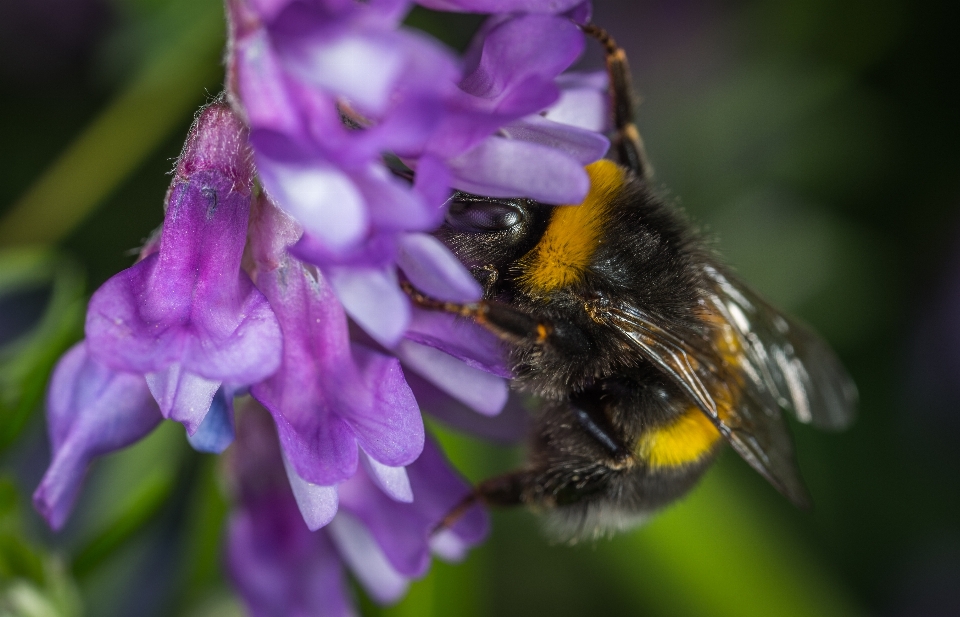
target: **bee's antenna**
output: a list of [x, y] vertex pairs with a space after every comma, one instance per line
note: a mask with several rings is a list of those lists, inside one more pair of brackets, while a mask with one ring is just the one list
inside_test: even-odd
[[609, 86], [613, 109], [614, 126], [616, 133], [613, 145], [621, 164], [629, 168], [640, 177], [651, 177], [652, 169], [648, 163], [641, 137], [634, 121], [634, 96], [631, 85], [630, 70], [625, 52], [605, 30], [594, 24], [588, 24], [581, 27], [584, 33], [596, 39], [604, 46], [607, 70], [610, 82]]

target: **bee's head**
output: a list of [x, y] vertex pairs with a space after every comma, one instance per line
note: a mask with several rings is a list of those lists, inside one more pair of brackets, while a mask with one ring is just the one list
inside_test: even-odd
[[453, 197], [443, 226], [435, 233], [475, 275], [485, 285], [489, 277], [495, 270], [498, 277], [506, 276], [511, 264], [519, 259], [536, 245], [547, 224], [551, 207], [523, 198], [493, 198], [457, 192]]

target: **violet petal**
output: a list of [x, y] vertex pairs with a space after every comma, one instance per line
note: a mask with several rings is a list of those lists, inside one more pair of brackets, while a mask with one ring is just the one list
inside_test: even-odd
[[455, 177], [453, 184], [456, 188], [466, 192], [494, 197], [527, 197], [548, 204], [579, 204], [585, 197], [589, 188], [589, 178], [585, 170], [575, 159], [543, 145], [494, 137], [490, 137], [473, 149], [449, 162]]
[[305, 523], [310, 531], [315, 531], [327, 525], [334, 518], [338, 509], [338, 496], [336, 486], [322, 486], [310, 483], [299, 476], [285, 455], [283, 461], [295, 500]]
[[440, 11], [488, 13], [528, 12], [559, 13], [570, 9], [578, 5], [583, 0], [415, 0], [422, 6]]
[[374, 600], [382, 604], [392, 603], [398, 600], [405, 594], [409, 584], [408, 579], [395, 570], [368, 530], [356, 519], [342, 512], [328, 528], [331, 539], [345, 562], [349, 565], [355, 576]]
[[136, 374], [115, 372], [89, 357], [85, 341], [68, 350], [53, 372], [48, 397], [48, 419], [52, 450], [51, 463], [33, 496], [34, 505], [54, 529], [60, 529], [65, 522], [75, 501], [88, 465], [93, 458], [130, 445], [149, 434], [162, 419], [142, 377]]
[[382, 464], [368, 456], [364, 456], [363, 459], [365, 468], [371, 478], [390, 498], [403, 503], [409, 503], [413, 501], [412, 491], [405, 467], [401, 466], [393, 467]]
[[380, 344], [388, 348], [394, 346], [406, 330], [410, 317], [410, 308], [409, 301], [398, 285], [396, 274], [390, 270], [382, 270], [340, 267], [323, 269], [345, 310], [364, 330]]
[[327, 615], [343, 617], [353, 614], [346, 578], [339, 556], [324, 532], [314, 533], [307, 528], [292, 493], [284, 467], [271, 416], [250, 399], [238, 416], [236, 445], [227, 452], [225, 469], [238, 493], [239, 502], [227, 525], [226, 564], [230, 577], [254, 617], [285, 617], [293, 615]]
[[258, 284], [276, 308], [284, 338], [282, 367], [268, 379], [251, 387], [251, 394], [269, 410], [275, 419], [283, 448], [297, 474], [308, 482], [324, 486], [334, 485], [354, 475], [358, 462], [358, 443], [379, 462], [392, 466], [404, 465], [415, 459], [422, 448], [423, 426], [416, 402], [395, 359], [350, 344], [345, 315], [326, 279], [286, 255], [278, 268], [258, 274]]
[[[429, 539], [439, 521], [470, 492], [469, 486], [452, 471], [436, 445], [429, 439], [420, 458], [407, 468], [414, 497], [413, 504], [396, 503], [376, 487], [371, 479], [364, 474], [359, 474], [340, 486], [341, 500], [341, 514], [350, 514], [360, 520], [372, 536], [394, 570], [404, 577], [418, 577], [424, 574], [430, 563]], [[451, 530], [461, 541], [472, 545], [480, 541], [486, 533], [487, 523], [485, 512], [478, 506], [467, 511]]]
[[397, 263], [415, 287], [429, 296], [440, 300], [460, 303], [477, 301], [482, 297], [483, 291], [479, 284], [450, 250], [441, 241], [430, 235], [421, 233], [410, 233], [402, 235], [399, 242], [399, 254]]
[[405, 339], [394, 348], [395, 353], [407, 367], [424, 377], [448, 394], [484, 415], [496, 415], [501, 411], [507, 399], [508, 387], [505, 380], [490, 373], [473, 368], [461, 361], [437, 349], [418, 344]]
[[481, 438], [507, 444], [515, 444], [521, 442], [529, 435], [530, 415], [519, 394], [511, 392], [502, 411], [495, 416], [484, 416], [450, 396], [425, 379], [410, 371], [407, 376], [407, 380], [412, 389], [423, 412], [430, 415], [456, 430], [474, 435]]
[[297, 165], [279, 162], [258, 154], [257, 164], [264, 187], [277, 203], [303, 226], [304, 230], [334, 249], [342, 250], [360, 241], [370, 222], [361, 191], [352, 179], [335, 166], [316, 160]]
[[174, 363], [159, 371], [146, 374], [146, 382], [164, 417], [180, 422], [184, 425], [189, 435], [194, 435], [198, 430], [212, 404], [215, 395], [222, 382], [207, 379], [183, 370], [182, 364]]
[[498, 338], [489, 331], [470, 320], [451, 314], [414, 308], [411, 321], [405, 336], [415, 342], [442, 350], [474, 368], [508, 379], [513, 377], [506, 363], [505, 352]]
[[187, 433], [187, 437], [190, 444], [196, 451], [209, 453], [220, 454], [234, 441], [235, 435], [233, 415], [234, 415], [233, 402], [234, 395], [232, 390], [228, 393], [226, 388], [221, 387], [217, 392], [203, 420], [194, 434]]
[[602, 158], [608, 150], [610, 143], [607, 138], [596, 132], [545, 119], [536, 115], [532, 115], [502, 127], [501, 135], [513, 139], [542, 145], [565, 154], [585, 166]]

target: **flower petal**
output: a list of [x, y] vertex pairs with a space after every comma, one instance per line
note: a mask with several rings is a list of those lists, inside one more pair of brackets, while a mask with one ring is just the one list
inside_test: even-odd
[[425, 379], [412, 372], [408, 372], [407, 380], [419, 403], [423, 412], [430, 415], [456, 430], [474, 435], [481, 438], [507, 444], [517, 444], [529, 436], [530, 415], [519, 394], [510, 393], [502, 412], [494, 416], [484, 416], [450, 396]]
[[484, 292], [479, 284], [450, 250], [441, 241], [430, 235], [409, 233], [401, 236], [397, 263], [416, 288], [430, 296], [440, 300], [452, 302], [471, 302], [479, 300]]
[[258, 154], [257, 163], [264, 186], [277, 204], [297, 220], [307, 232], [336, 250], [342, 250], [360, 241], [369, 224], [368, 216], [361, 191], [350, 177], [332, 165], [319, 160], [305, 162], [301, 164], [282, 163]]
[[196, 431], [191, 435], [188, 430], [187, 437], [190, 444], [196, 451], [220, 454], [234, 441], [235, 433], [233, 419], [233, 392], [227, 393], [225, 388], [221, 387], [216, 393], [208, 411]]
[[589, 178], [579, 162], [565, 154], [542, 145], [496, 137], [490, 137], [474, 148], [449, 162], [455, 178], [453, 183], [456, 188], [466, 192], [494, 197], [527, 197], [548, 204], [579, 204], [585, 197], [589, 188]]
[[405, 467], [401, 466], [392, 467], [383, 464], [365, 455], [364, 460], [365, 468], [371, 478], [390, 498], [403, 503], [411, 503], [414, 499]]
[[328, 276], [329, 280], [345, 310], [374, 340], [386, 347], [392, 347], [402, 336], [407, 327], [410, 317], [410, 302], [399, 288], [396, 274], [389, 270], [381, 270], [339, 267], [325, 269], [324, 274]]
[[420, 345], [409, 340], [403, 340], [393, 350], [405, 365], [430, 381], [449, 395], [485, 415], [495, 415], [501, 411], [507, 399], [508, 389], [506, 381], [490, 373], [473, 368], [453, 357], [434, 348]]
[[346, 405], [346, 398], [355, 403], [342, 416], [354, 431], [358, 442], [367, 454], [381, 463], [391, 466], [402, 466], [413, 462], [420, 454], [423, 447], [425, 431], [417, 402], [405, 380], [399, 362], [395, 359], [354, 344], [351, 349], [362, 382], [370, 396], [369, 402], [358, 404], [366, 396], [351, 392], [347, 384], [341, 384], [340, 396]]
[[295, 500], [305, 523], [310, 531], [314, 531], [329, 524], [336, 514], [338, 509], [338, 496], [336, 486], [322, 486], [310, 483], [299, 476], [285, 455], [283, 461]]
[[414, 342], [438, 349], [457, 358], [471, 367], [508, 379], [513, 377], [506, 363], [505, 352], [498, 338], [493, 334], [472, 321], [452, 314], [414, 308], [411, 321], [405, 336]]
[[356, 578], [375, 601], [384, 604], [395, 602], [405, 594], [409, 584], [408, 579], [394, 569], [368, 530], [356, 519], [342, 512], [328, 527], [331, 539], [346, 563], [350, 566]]
[[609, 149], [610, 143], [607, 138], [596, 132], [545, 119], [537, 115], [533, 115], [507, 125], [501, 129], [501, 134], [509, 138], [542, 145], [565, 154], [585, 166], [602, 158]]
[[81, 342], [68, 351], [61, 359], [53, 373], [48, 398], [48, 420], [53, 453], [51, 463], [33, 496], [34, 505], [54, 529], [60, 529], [66, 521], [75, 501], [88, 465], [93, 458], [130, 445], [149, 434], [162, 419], [141, 376], [113, 371], [97, 362], [89, 356], [85, 342]]
[[566, 11], [578, 5], [583, 0], [417, 0], [417, 4], [439, 11], [473, 12], [482, 13], [539, 12], [546, 13], [558, 13]]
[[161, 412], [165, 417], [182, 423], [190, 435], [196, 434], [213, 402], [214, 396], [221, 385], [221, 381], [212, 381], [183, 370], [183, 366], [175, 362], [163, 370], [145, 375], [147, 385], [160, 407]]

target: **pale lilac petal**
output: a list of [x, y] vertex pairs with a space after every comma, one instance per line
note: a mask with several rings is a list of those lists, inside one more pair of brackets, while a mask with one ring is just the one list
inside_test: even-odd
[[[350, 514], [362, 522], [386, 557], [393, 570], [405, 577], [415, 578], [423, 575], [429, 566], [431, 553], [429, 539], [440, 520], [470, 492], [470, 488], [449, 466], [436, 444], [428, 440], [421, 457], [407, 469], [414, 497], [413, 503], [405, 504], [391, 500], [364, 474], [359, 474], [340, 486], [341, 514]], [[464, 542], [471, 545], [480, 541], [487, 532], [487, 520], [484, 511], [479, 506], [469, 509], [450, 529]]]
[[291, 254], [302, 261], [319, 266], [323, 270], [339, 267], [373, 269], [382, 269], [393, 263], [397, 253], [397, 241], [395, 232], [374, 232], [358, 244], [346, 250], [333, 250], [321, 241], [308, 234], [304, 234], [295, 245], [290, 248]]
[[310, 531], [315, 531], [329, 524], [337, 513], [338, 507], [338, 496], [336, 486], [322, 486], [310, 483], [298, 475], [285, 455], [283, 461], [295, 500], [305, 523]]
[[328, 268], [324, 271], [344, 308], [353, 320], [358, 324], [380, 344], [388, 348], [394, 346], [406, 330], [410, 317], [410, 308], [409, 301], [398, 285], [396, 274], [390, 270], [380, 270], [353, 268]]
[[527, 197], [547, 204], [580, 204], [585, 197], [589, 188], [589, 178], [582, 166], [573, 158], [542, 145], [494, 137], [490, 137], [466, 153], [450, 161], [450, 165], [455, 177], [453, 184], [456, 188], [466, 192], [494, 197]]
[[246, 507], [234, 512], [228, 520], [226, 538], [226, 569], [233, 583], [253, 617], [304, 617], [316, 615], [327, 617], [355, 617], [348, 584], [338, 553], [324, 533], [312, 533], [306, 528], [294, 504], [292, 516], [286, 511], [288, 507], [282, 500], [292, 500], [289, 495], [280, 495], [270, 502]]
[[456, 533], [449, 529], [441, 529], [432, 536], [429, 540], [429, 545], [432, 552], [445, 561], [454, 563], [462, 561], [466, 556], [469, 549], [470, 545], [459, 537]]
[[187, 437], [190, 444], [196, 451], [220, 454], [234, 441], [235, 435], [233, 416], [233, 392], [221, 387], [215, 395], [208, 411], [196, 432], [191, 435], [188, 430]]
[[439, 223], [437, 204], [428, 204], [418, 192], [411, 191], [409, 186], [394, 176], [380, 164], [371, 164], [365, 175], [362, 189], [374, 226], [381, 230], [415, 230], [432, 229]]
[[[285, 453], [299, 476], [313, 484], [331, 486], [350, 478], [356, 472], [359, 455], [358, 444], [372, 457], [389, 466], [405, 465], [415, 459], [422, 447], [424, 430], [416, 401], [405, 382], [397, 360], [350, 343], [346, 316], [329, 283], [319, 272], [284, 254], [270, 257], [259, 266], [257, 283], [275, 307], [283, 335], [283, 358], [280, 369], [271, 377], [251, 387], [251, 394], [267, 408], [274, 417]], [[258, 233], [252, 236], [254, 254], [267, 252], [256, 246], [263, 240]]]
[[351, 569], [357, 579], [374, 600], [382, 604], [394, 603], [405, 594], [409, 585], [409, 580], [394, 569], [370, 533], [359, 521], [342, 512], [328, 527], [329, 534], [343, 559]]
[[501, 135], [513, 139], [542, 145], [565, 154], [584, 166], [596, 161], [603, 157], [609, 149], [609, 140], [602, 135], [593, 131], [562, 124], [533, 115], [502, 127]]
[[471, 302], [479, 300], [484, 292], [479, 284], [450, 250], [440, 241], [431, 235], [420, 233], [409, 233], [401, 236], [399, 243], [399, 254], [397, 262], [412, 284], [419, 290], [436, 299], [451, 302]]
[[332, 34], [329, 28], [323, 32], [310, 36], [280, 38], [277, 42], [285, 65], [292, 74], [305, 83], [346, 98], [374, 115], [382, 113], [389, 101], [389, 96], [404, 66], [404, 50], [394, 33], [354, 31]]
[[268, 129], [282, 133], [295, 134], [301, 127], [301, 120], [296, 100], [292, 96], [285, 83], [282, 68], [270, 44], [269, 38], [265, 31], [260, 30], [249, 36], [238, 40], [234, 45], [233, 49], [237, 83], [247, 119], [251, 127], [258, 129]]
[[421, 407], [422, 411], [454, 429], [485, 439], [507, 444], [515, 444], [524, 440], [530, 433], [530, 414], [519, 395], [511, 392], [501, 413], [494, 416], [484, 416], [450, 396], [425, 379], [412, 372], [408, 372], [407, 380]]
[[177, 404], [179, 374], [195, 376], [211, 382], [254, 383], [273, 373], [280, 361], [280, 331], [270, 306], [240, 267], [246, 239], [252, 187], [252, 169], [245, 127], [224, 103], [217, 102], [203, 109], [191, 129], [169, 190], [159, 251], [107, 281], [91, 298], [85, 325], [90, 355], [113, 369], [144, 374], [162, 372], [179, 363], [174, 376], [163, 377], [164, 411], [198, 424], [206, 410], [188, 408], [196, 403], [195, 396], [184, 406]]
[[164, 417], [183, 423], [189, 435], [195, 434], [210, 408], [217, 390], [221, 385], [220, 381], [209, 380], [183, 370], [181, 363], [175, 363], [160, 371], [146, 374], [146, 382], [159, 407]]
[[543, 117], [552, 121], [600, 133], [609, 129], [611, 106], [608, 90], [608, 78], [605, 70], [588, 73], [566, 73], [557, 78], [557, 82], [561, 89], [561, 95], [557, 102], [543, 112]]
[[352, 347], [352, 354], [359, 376], [359, 382], [365, 386], [365, 392], [351, 392], [347, 383], [339, 383], [341, 400], [352, 403], [349, 409], [342, 412], [345, 421], [351, 426], [361, 447], [371, 458], [390, 466], [402, 466], [413, 462], [422, 451], [425, 435], [425, 431], [417, 402], [405, 380], [398, 360], [370, 350], [355, 343]]
[[299, 222], [307, 232], [336, 250], [341, 250], [359, 242], [368, 229], [369, 220], [361, 191], [349, 176], [331, 165], [313, 161], [308, 165], [286, 164], [258, 155], [257, 162], [263, 184], [276, 203]]
[[53, 373], [48, 398], [48, 425], [52, 449], [51, 463], [33, 496], [34, 505], [54, 529], [60, 529], [69, 515], [78, 494], [88, 466], [93, 458], [130, 445], [149, 434], [162, 419], [141, 375], [115, 372], [89, 357], [85, 342], [80, 342], [63, 356]]
[[490, 373], [473, 368], [453, 357], [434, 348], [418, 344], [408, 340], [403, 340], [393, 350], [403, 364], [435, 384], [440, 389], [482, 414], [495, 415], [501, 411], [508, 398], [508, 386], [505, 380]]
[[471, 320], [447, 313], [414, 309], [411, 321], [405, 336], [415, 342], [442, 350], [472, 367], [507, 379], [512, 378], [512, 372], [507, 368], [505, 350], [497, 337]]
[[371, 478], [390, 498], [403, 503], [409, 503], [413, 501], [413, 494], [405, 467], [399, 466], [393, 467], [385, 465], [365, 455], [363, 459], [365, 467]]
[[353, 614], [346, 576], [337, 553], [324, 532], [313, 533], [307, 528], [293, 495], [283, 465], [279, 446], [271, 417], [251, 399], [239, 413], [236, 444], [227, 451], [225, 469], [237, 494], [237, 507], [227, 523], [226, 564], [228, 573], [253, 617], [302, 617], [317, 615], [344, 617]]
[[530, 12], [557, 13], [566, 11], [577, 6], [583, 0], [416, 0], [418, 4], [439, 11], [490, 13]]
[[[571, 65], [582, 52], [585, 45], [584, 35], [578, 27], [565, 18], [546, 15], [523, 15], [503, 22], [484, 33], [481, 54], [469, 58], [460, 88], [473, 96], [490, 101], [494, 109], [501, 109], [505, 106], [519, 110], [518, 101], [533, 100], [531, 88], [539, 90], [552, 83], [554, 78]], [[557, 96], [556, 86], [552, 86], [554, 101]], [[535, 112], [539, 109], [529, 109], [527, 113]]]

